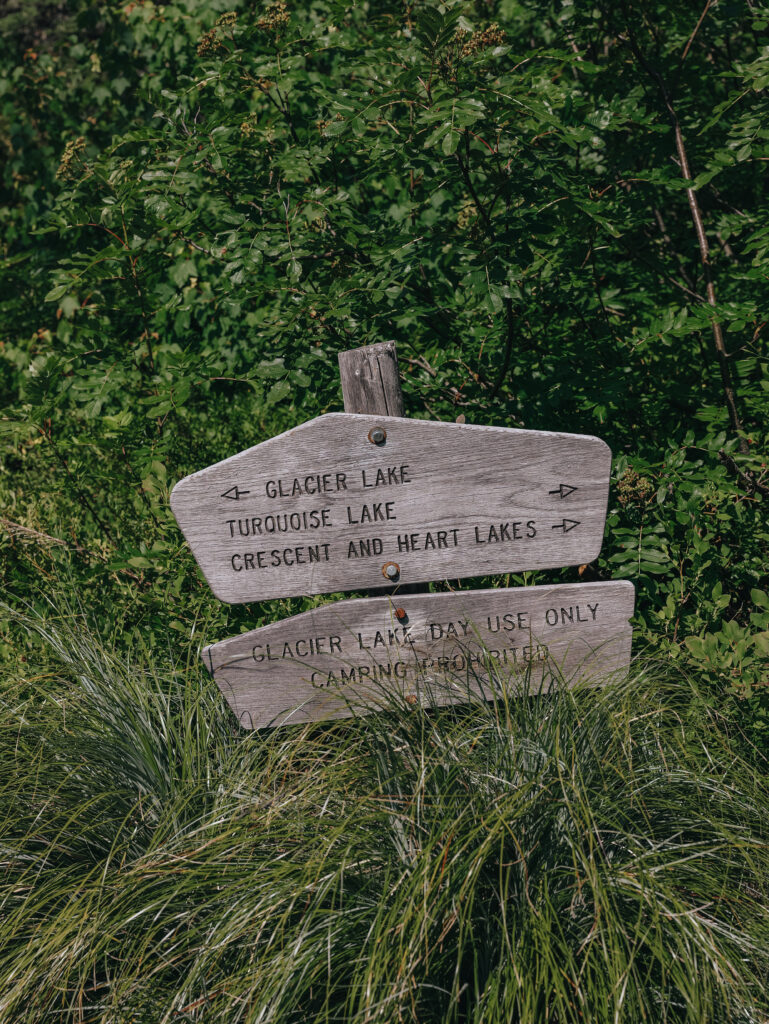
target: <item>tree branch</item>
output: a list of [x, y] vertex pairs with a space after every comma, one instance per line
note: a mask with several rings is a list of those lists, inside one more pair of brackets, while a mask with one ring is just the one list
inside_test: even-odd
[[[646, 58], [629, 24], [629, 18], [627, 38], [630, 47], [639, 64], [657, 85], [673, 128], [676, 151], [683, 179], [689, 182], [693, 180], [680, 123], [669, 91], [661, 74]], [[721, 325], [715, 312], [711, 320], [717, 359], [720, 371], [725, 402], [732, 431], [739, 436], [742, 428]], [[706, 285], [707, 302], [715, 310], [716, 304], [715, 288], [712, 276], [709, 248], [697, 195], [692, 186], [687, 186], [686, 192], [699, 249], [701, 264]], [[747, 441], [741, 436], [739, 442], [741, 453], [746, 454], [748, 450]]]
[[692, 33], [687, 42], [680, 59], [681, 63], [684, 61], [695, 38], [712, 4], [713, 0], [707, 0], [707, 1], [698, 21]]
[[738, 478], [745, 488], [749, 495], [751, 495], [757, 492], [765, 497], [769, 497], [769, 487], [760, 482], [750, 471], [745, 471], [740, 468], [732, 456], [727, 453], [723, 449], [718, 452], [719, 460], [724, 464], [728, 471]]
[[494, 399], [500, 390], [509, 369], [511, 359], [514, 336], [515, 319], [512, 298], [503, 299], [505, 308], [506, 326], [505, 347], [502, 364], [498, 376], [491, 393], [490, 398]]

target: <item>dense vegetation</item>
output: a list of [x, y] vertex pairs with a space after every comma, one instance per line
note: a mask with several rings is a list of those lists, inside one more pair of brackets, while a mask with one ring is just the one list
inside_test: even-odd
[[[67, 1010], [72, 1020], [197, 1019], [221, 996], [221, 1020], [258, 1019], [245, 930], [216, 944], [217, 854], [233, 838], [226, 898], [259, 933], [269, 897], [282, 900], [281, 960], [261, 960], [276, 1020], [289, 1019], [289, 946], [300, 950], [306, 1019], [427, 1020], [425, 986], [436, 985], [435, 1019], [557, 1021], [592, 1019], [757, 1019], [747, 967], [760, 973], [761, 829], [765, 796], [753, 789], [744, 759], [762, 776], [769, 745], [769, 497], [766, 330], [769, 265], [769, 5], [752, 2], [453, 0], [447, 3], [283, 3], [13, 0], [0, 14], [0, 375], [2, 611], [4, 824], [11, 868], [0, 901], [8, 963], [20, 963], [7, 1020]], [[603, 807], [576, 842], [576, 805], [559, 774], [563, 723], [585, 712], [567, 701], [539, 719], [513, 714], [516, 757], [541, 733], [548, 737], [534, 775], [538, 794], [554, 793], [553, 856], [533, 882], [551, 925], [532, 912], [480, 936], [471, 910], [453, 935], [438, 861], [470, 873], [473, 903], [527, 891], [503, 834], [500, 788], [518, 786], [525, 768], [508, 758], [495, 717], [426, 719], [382, 760], [377, 723], [312, 737], [238, 742], [196, 660], [197, 647], [328, 598], [225, 607], [212, 598], [168, 510], [168, 490], [178, 478], [341, 404], [336, 352], [381, 339], [397, 340], [408, 416], [599, 434], [615, 452], [608, 529], [599, 561], [557, 573], [510, 576], [505, 584], [629, 577], [638, 589], [635, 648], [677, 692], [649, 696], [651, 721], [663, 721], [658, 752], [621, 691], [596, 705], [596, 736], [585, 763], [587, 800]], [[655, 849], [676, 862], [687, 842], [702, 844], [702, 886], [677, 875], [648, 920], [633, 902], [640, 853], [628, 838], [645, 831], [660, 799]], [[617, 863], [636, 866], [595, 882], [615, 916], [599, 951], [579, 862], [602, 846], [606, 829], [624, 831]], [[519, 951], [550, 935], [541, 963], [562, 966], [577, 999], [548, 976], [526, 996], [494, 966], [505, 942]], [[433, 887], [436, 904], [423, 960], [390, 941], [408, 899]], [[402, 825], [378, 799], [394, 777], [420, 809], [420, 785], [441, 792], [427, 823]], [[332, 946], [327, 910], [345, 905], [338, 991], [322, 988], [317, 950]], [[474, 790], [456, 863], [437, 851], [454, 812], [452, 785]], [[647, 767], [654, 796], [618, 823], [611, 771], [641, 792]], [[381, 975], [375, 980], [345, 953], [383, 936]], [[33, 927], [47, 927], [47, 976], [37, 1009]], [[249, 830], [275, 783], [275, 834], [256, 841]], [[140, 904], [179, 922], [162, 933], [130, 924]], [[198, 870], [162, 896], [147, 893], [205, 848]], [[108, 743], [141, 751], [126, 778], [102, 753]], [[287, 874], [237, 876], [244, 861], [271, 857]], [[306, 766], [329, 763], [329, 777], [299, 801]], [[323, 809], [357, 787], [371, 795], [371, 807]], [[93, 910], [90, 932], [66, 902], [69, 883]], [[164, 950], [156, 988], [141, 966], [152, 944]], [[307, 900], [307, 935], [291, 885], [295, 868]], [[708, 925], [693, 913], [699, 897], [724, 911]], [[702, 810], [712, 792], [720, 840], [706, 831]], [[636, 912], [642, 953], [621, 945]], [[681, 799], [692, 824], [675, 833], [674, 799]], [[402, 876], [410, 882], [381, 905], [374, 896]], [[437, 737], [457, 753], [456, 777], [445, 767]], [[427, 837], [415, 854], [403, 837], [412, 826]], [[733, 756], [735, 806], [723, 795]], [[494, 858], [480, 837], [493, 818]], [[107, 877], [121, 911], [108, 917]], [[397, 972], [397, 955], [414, 966], [408, 982]], [[685, 986], [706, 977], [699, 1004]], [[732, 977], [731, 1003], [713, 979]], [[686, 743], [673, 729], [675, 719], [691, 727]], [[671, 975], [676, 941], [687, 954]], [[568, 860], [567, 878], [544, 870]], [[374, 1013], [366, 985], [385, 1000]], [[662, 876], [646, 862], [642, 883]], [[640, 676], [636, 693], [660, 685]], [[193, 922], [194, 891], [205, 901]], [[126, 975], [112, 962], [125, 949]]]

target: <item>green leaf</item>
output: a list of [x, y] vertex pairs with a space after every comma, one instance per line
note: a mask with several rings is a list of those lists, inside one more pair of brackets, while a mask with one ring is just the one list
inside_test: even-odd
[[275, 378], [284, 377], [286, 370], [282, 357], [272, 362], [260, 362], [254, 369], [254, 373], [261, 378]]
[[279, 380], [270, 389], [266, 397], [266, 403], [269, 407], [282, 400], [291, 394], [291, 386], [288, 380]]
[[185, 285], [191, 276], [196, 276], [197, 270], [195, 262], [190, 259], [184, 259], [174, 265], [171, 269], [170, 274], [171, 278], [178, 288]]
[[456, 150], [459, 144], [460, 138], [460, 133], [454, 130], [449, 130], [443, 139], [441, 148], [444, 155], [452, 155]]
[[152, 568], [153, 564], [150, 560], [143, 556], [133, 556], [127, 559], [127, 564], [135, 568], [144, 569]]

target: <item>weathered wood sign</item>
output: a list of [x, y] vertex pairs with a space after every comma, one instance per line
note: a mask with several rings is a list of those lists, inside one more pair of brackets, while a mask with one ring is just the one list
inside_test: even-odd
[[171, 507], [215, 596], [231, 603], [377, 587], [389, 582], [404, 583], [573, 565], [592, 561], [600, 551], [607, 507], [611, 453], [603, 440], [589, 436], [331, 412], [181, 480], [171, 494]]
[[491, 697], [490, 674], [513, 688], [529, 675], [532, 684], [563, 678], [570, 684], [584, 677], [599, 682], [629, 666], [634, 589], [629, 581], [608, 582], [371, 598], [338, 602], [256, 629], [205, 648], [202, 657], [243, 728], [255, 728], [344, 717], [356, 712], [375, 710], [397, 693], [410, 702], [435, 705], [467, 701], [470, 695]]

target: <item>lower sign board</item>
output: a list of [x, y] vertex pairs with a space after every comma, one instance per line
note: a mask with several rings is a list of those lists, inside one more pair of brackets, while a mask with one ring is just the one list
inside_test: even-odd
[[258, 728], [336, 718], [373, 711], [397, 696], [414, 704], [445, 704], [492, 696], [503, 686], [514, 691], [524, 683], [534, 686], [561, 679], [570, 684], [584, 678], [597, 682], [628, 668], [630, 657], [634, 586], [628, 581], [606, 582], [369, 598], [327, 605], [211, 645], [202, 651], [203, 659], [243, 727]]
[[603, 440], [589, 436], [331, 412], [179, 481], [171, 495], [171, 507], [213, 592], [220, 600], [235, 603], [282, 597], [371, 588], [377, 586], [581, 564], [595, 559], [601, 549], [608, 495], [611, 453]]

